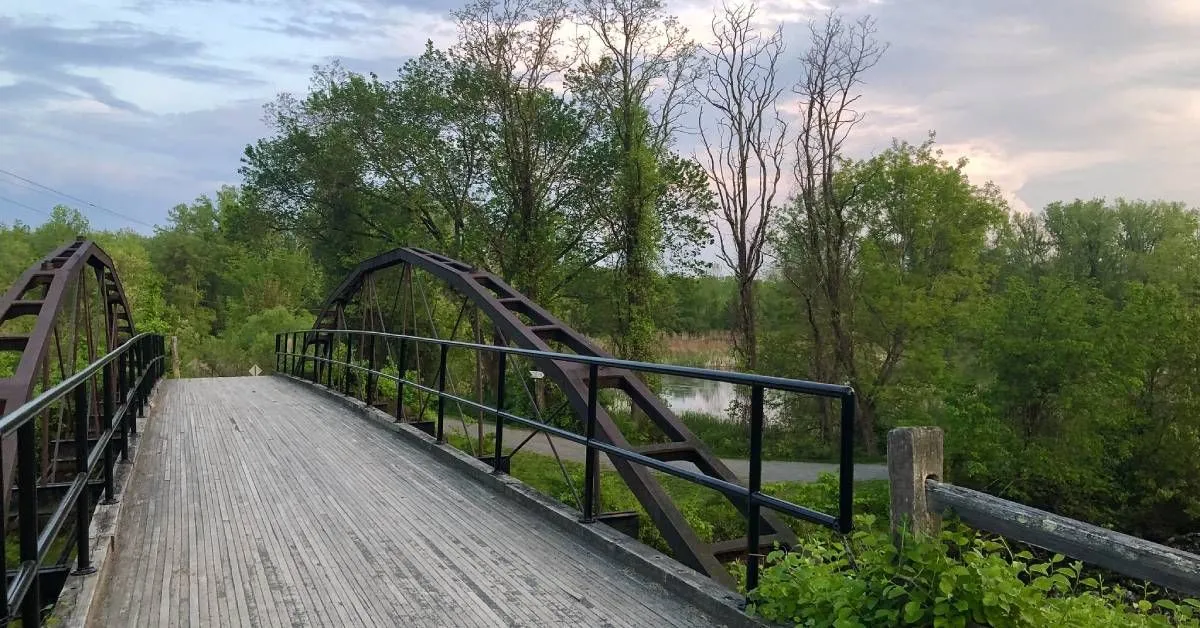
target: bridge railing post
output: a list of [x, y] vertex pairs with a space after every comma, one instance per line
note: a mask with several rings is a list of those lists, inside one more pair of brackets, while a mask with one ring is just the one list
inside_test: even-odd
[[137, 433], [137, 422], [138, 412], [136, 402], [137, 393], [136, 386], [136, 350], [132, 348], [126, 354], [126, 372], [125, 396], [123, 400], [126, 405], [125, 419], [127, 423], [130, 438], [136, 437]]
[[597, 407], [598, 403], [598, 364], [589, 364], [588, 391], [588, 403], [585, 433], [587, 440], [585, 455], [585, 463], [582, 523], [591, 523], [595, 521], [598, 483], [598, 451], [591, 445], [595, 436]]
[[326, 344], [325, 354], [326, 387], [332, 390], [334, 378], [333, 371], [334, 346], [336, 341], [335, 336], [331, 333]]
[[282, 370], [281, 365], [281, 354], [280, 350], [281, 340], [281, 334], [276, 333], [275, 338], [275, 359], [274, 370], [277, 372]]
[[[37, 499], [38, 454], [37, 449], [36, 421], [29, 421], [19, 427], [17, 431], [18, 448], [17, 461], [19, 558], [21, 563], [32, 562], [36, 563], [38, 556], [38, 543], [39, 527]], [[38, 579], [35, 574], [21, 604], [22, 626], [40, 626], [40, 588]]]
[[354, 396], [351, 392], [351, 388], [353, 356], [353, 340], [354, 336], [350, 333], [345, 333], [345, 339], [346, 355], [343, 365], [342, 382], [343, 392], [348, 396]]
[[365, 401], [368, 406], [373, 406], [375, 400], [378, 377], [376, 374], [378, 368], [375, 341], [375, 336], [369, 334], [364, 340], [363, 347], [367, 355], [368, 369], [366, 381]]
[[[105, 365], [101, 372], [102, 399], [101, 416], [101, 433], [108, 433], [113, 430], [113, 418], [114, 410], [113, 395], [114, 391], [113, 370], [114, 364], [110, 363]], [[115, 455], [117, 444], [115, 431], [110, 437], [104, 453], [104, 472], [105, 495], [104, 504], [116, 504], [115, 493], [114, 473]]]
[[146, 368], [146, 359], [144, 342], [140, 340], [134, 344], [133, 350], [135, 355], [135, 387], [136, 412], [135, 417], [141, 417], [144, 413], [144, 388], [145, 382], [142, 376], [145, 372]]
[[[128, 353], [119, 355], [116, 364], [116, 371], [117, 379], [116, 396], [117, 406], [123, 406], [126, 402], [126, 398], [128, 391], [128, 370], [127, 365]], [[130, 461], [129, 454], [128, 408], [126, 409], [118, 426], [121, 436], [121, 458], [122, 462]]]
[[90, 507], [91, 490], [87, 485], [89, 476], [88, 469], [88, 427], [91, 397], [88, 393], [89, 380], [74, 389], [74, 403], [76, 466], [76, 481], [83, 481], [84, 489], [80, 494], [76, 503], [76, 519], [77, 567], [73, 574], [82, 575], [94, 573], [96, 570], [91, 563], [89, 539]]
[[399, 338], [397, 373], [398, 373], [397, 387], [396, 412], [396, 420], [403, 423], [404, 417], [404, 378], [406, 374], [406, 348], [407, 344], [404, 338]]
[[939, 531], [941, 521], [940, 512], [929, 504], [925, 486], [926, 480], [930, 478], [943, 480], [943, 431], [938, 427], [902, 427], [890, 430], [887, 439], [887, 458], [891, 507], [891, 530], [894, 540], [899, 541], [904, 531], [921, 535], [933, 535]]
[[436, 438], [439, 443], [444, 442], [445, 389], [446, 388], [447, 372], [448, 345], [442, 344], [440, 348], [440, 355], [438, 379], [438, 402], [437, 415]]
[[503, 473], [503, 430], [504, 420], [502, 414], [505, 403], [506, 373], [507, 352], [499, 351], [496, 403], [494, 448], [495, 446], [493, 473], [498, 474]]
[[750, 450], [748, 488], [749, 492], [747, 507], [747, 558], [746, 591], [752, 591], [757, 588], [759, 579], [760, 525], [760, 506], [756, 498], [761, 489], [762, 442], [764, 391], [761, 386], [753, 386], [751, 392], [750, 443]]
[[[0, 595], [0, 617], [10, 617], [10, 611], [8, 603], [7, 586]], [[0, 521], [8, 522], [8, 507], [5, 499], [0, 499]], [[7, 574], [8, 570], [7, 552], [0, 552], [0, 570]], [[8, 536], [7, 535], [9, 526], [5, 525], [0, 530], [0, 539], [2, 539], [7, 547]], [[0, 453], [0, 468], [4, 468], [2, 451]]]

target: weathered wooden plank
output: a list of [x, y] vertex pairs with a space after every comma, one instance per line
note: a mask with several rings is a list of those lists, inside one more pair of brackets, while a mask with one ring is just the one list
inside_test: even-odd
[[925, 489], [931, 506], [939, 511], [950, 510], [971, 526], [1068, 556], [1136, 578], [1150, 581], [1189, 595], [1200, 595], [1200, 556], [1034, 508], [969, 489], [927, 479]]
[[626, 571], [577, 540], [382, 429], [351, 415], [326, 398], [271, 377], [167, 381], [158, 415], [143, 433], [143, 449], [123, 511], [118, 544], [96, 623], [103, 626], [475, 626], [712, 626], [716, 622], [654, 584]]

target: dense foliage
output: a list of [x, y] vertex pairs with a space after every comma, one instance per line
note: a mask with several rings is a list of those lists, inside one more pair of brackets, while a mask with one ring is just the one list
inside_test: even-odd
[[[270, 370], [275, 332], [308, 327], [323, 295], [360, 260], [396, 246], [419, 245], [491, 270], [552, 312], [623, 356], [747, 367], [774, 375], [849, 384], [857, 391], [855, 439], [862, 455], [880, 457], [887, 429], [917, 424], [945, 427], [947, 475], [956, 483], [1162, 542], [1200, 528], [1200, 278], [1200, 214], [1180, 203], [1094, 199], [1052, 203], [1032, 216], [1011, 211], [997, 187], [967, 179], [964, 160], [946, 160], [931, 136], [917, 145], [900, 140], [872, 157], [855, 159], [839, 151], [857, 116], [854, 86], [882, 53], [869, 19], [847, 26], [834, 16], [815, 26], [804, 77], [789, 92], [800, 97], [801, 131], [760, 134], [798, 153], [771, 157], [776, 172], [797, 172], [791, 196], [764, 192], [753, 213], [725, 198], [726, 222], [755, 235], [729, 277], [710, 276], [701, 249], [713, 239], [715, 176], [677, 146], [678, 128], [703, 53], [658, 0], [537, 0], [530, 2], [479, 0], [455, 14], [460, 41], [408, 60], [390, 77], [353, 73], [336, 64], [316, 69], [307, 94], [284, 94], [266, 108], [269, 136], [251, 142], [242, 157], [243, 184], [174, 208], [153, 234], [93, 231], [79, 211], [59, 206], [45, 224], [0, 226], [0, 283], [6, 283], [47, 251], [82, 234], [98, 240], [119, 266], [139, 330], [171, 332], [178, 344], [173, 366], [185, 377], [239, 375], [255, 364]], [[778, 556], [760, 591], [760, 613], [809, 625], [841, 624], [1148, 625], [1168, 617], [1190, 622], [1191, 607], [1162, 604], [1154, 619], [1063, 561], [1037, 561], [961, 531], [896, 550], [876, 531], [845, 541], [814, 535], [796, 553]], [[771, 397], [771, 455], [829, 458], [839, 441], [838, 408], [829, 401]], [[731, 506], [672, 485], [689, 503], [684, 512], [706, 540], [723, 537], [741, 518]], [[745, 452], [743, 409], [735, 403], [729, 417], [688, 419], [721, 453]], [[566, 26], [575, 23], [602, 40], [571, 55]], [[473, 363], [457, 355], [448, 368], [463, 394], [472, 382]], [[637, 507], [615, 484], [603, 492], [615, 510]], [[791, 488], [804, 503], [820, 506], [820, 488]], [[418, 414], [429, 405], [407, 388], [402, 403]], [[718, 155], [764, 150], [752, 143], [719, 147]], [[737, 164], [743, 193], [755, 177], [743, 158]], [[760, 112], [784, 108], [770, 97]], [[430, 300], [449, 304], [445, 290]]]
[[935, 539], [907, 539], [895, 545], [886, 532], [875, 529], [873, 515], [859, 517], [859, 530], [844, 540], [810, 536], [790, 552], [774, 552], [756, 590], [752, 611], [767, 619], [802, 626], [831, 626], [839, 628], [865, 628], [871, 626], [938, 626], [962, 628], [971, 625], [1010, 627], [1068, 626], [1086, 628], [1172, 626], [1200, 626], [1199, 600], [1139, 595], [1087, 573], [1081, 562], [1071, 562], [1057, 554], [1040, 561], [1029, 550], [1018, 550], [955, 525]]
[[20, 223], [0, 228], [0, 282], [6, 286], [20, 273], [51, 250], [82, 235], [96, 240], [114, 260], [131, 305], [137, 330], [169, 333], [175, 337], [180, 358], [175, 364], [183, 377], [242, 375], [254, 364], [268, 370], [274, 363], [274, 334], [282, 330], [311, 326], [312, 316], [308, 311], [326, 289], [321, 274], [314, 270], [309, 250], [287, 235], [273, 232], [249, 233], [237, 225], [243, 213], [243, 198], [235, 189], [227, 188], [219, 192], [215, 201], [204, 196], [190, 205], [178, 205], [170, 211], [168, 224], [148, 236], [125, 230], [116, 232], [93, 231], [80, 212], [63, 206], [55, 208], [50, 219], [36, 229]]

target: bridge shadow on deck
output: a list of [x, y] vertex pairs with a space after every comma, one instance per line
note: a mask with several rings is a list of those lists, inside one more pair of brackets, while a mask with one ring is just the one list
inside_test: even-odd
[[149, 421], [129, 491], [125, 494], [115, 552], [91, 619], [96, 626], [713, 626], [719, 623], [529, 511], [312, 390], [276, 377], [167, 380], [157, 415]]

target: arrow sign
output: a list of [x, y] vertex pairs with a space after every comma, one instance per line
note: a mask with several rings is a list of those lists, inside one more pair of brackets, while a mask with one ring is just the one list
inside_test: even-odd
[[254, 364], [249, 370], [250, 375], [254, 376], [258, 376], [263, 372], [257, 364]]

